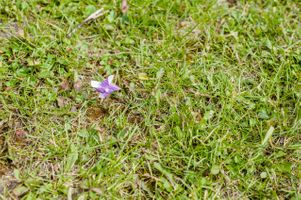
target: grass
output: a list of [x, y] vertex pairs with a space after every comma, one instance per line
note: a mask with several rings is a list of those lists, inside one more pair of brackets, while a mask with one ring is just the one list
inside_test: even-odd
[[[301, 185], [301, 41], [301, 5], [299, 1], [258, 0], [254, 1], [199, 0], [195, 1], [131, 1], [127, 17], [121, 14], [119, 1], [71, 1], [20, 0], [12, 1], [0, 0], [0, 92], [0, 194], [3, 199], [121, 199], [272, 199], [300, 199]], [[122, 89], [101, 102], [89, 84], [90, 80], [102, 80], [112, 73], [116, 76], [116, 82]], [[68, 39], [66, 35], [90, 14], [102, 6], [107, 12], [104, 16], [82, 27]]]

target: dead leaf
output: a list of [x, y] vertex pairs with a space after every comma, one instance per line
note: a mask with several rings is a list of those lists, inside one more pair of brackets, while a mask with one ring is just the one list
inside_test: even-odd
[[112, 65], [113, 64], [113, 60], [111, 59], [108, 60], [108, 65]]
[[91, 188], [91, 191], [95, 192], [96, 194], [101, 195], [103, 194], [103, 191], [99, 188]]
[[[0, 177], [8, 173], [9, 171], [10, 170], [8, 166], [1, 164], [0, 165]], [[0, 188], [0, 192], [1, 194], [1, 190]]]
[[57, 104], [59, 107], [60, 108], [65, 107], [69, 102], [70, 101], [66, 98], [62, 97], [59, 96], [57, 99]]
[[28, 59], [27, 61], [27, 65], [30, 66], [37, 66], [41, 64], [40, 60], [36, 59]]
[[82, 86], [82, 84], [80, 80], [79, 80], [75, 82], [73, 86], [76, 91], [80, 91]]
[[15, 36], [20, 37], [24, 37], [24, 31], [21, 24], [20, 26], [18, 23], [14, 22], [11, 23], [9, 23], [5, 25], [4, 26], [2, 30], [0, 30], [0, 38], [11, 38]]
[[126, 14], [128, 10], [129, 7], [127, 3], [127, 0], [122, 0], [121, 9], [123, 14]]
[[13, 124], [13, 128], [18, 129], [22, 129], [23, 128], [23, 124], [21, 120], [18, 118], [12, 121]]
[[8, 86], [6, 88], [5, 86], [5, 91], [10, 91], [12, 88]]
[[92, 121], [94, 121], [100, 118], [105, 116], [107, 112], [105, 109], [97, 107], [90, 107], [89, 109], [88, 107], [87, 114], [88, 118]]
[[178, 23], [177, 28], [176, 30], [181, 37], [184, 36], [186, 37], [189, 36], [193, 38], [199, 37], [201, 33], [200, 29], [198, 27], [198, 23], [195, 22], [192, 18], [188, 18]]
[[104, 9], [102, 8], [98, 10], [93, 13], [89, 16], [81, 23], [74, 29], [70, 32], [68, 33], [67, 37], [69, 37], [80, 28], [86, 23], [92, 20], [94, 20], [101, 16], [105, 14]]
[[0, 196], [4, 189], [5, 190], [6, 190], [10, 192], [11, 191], [18, 186], [18, 181], [14, 176], [12, 171], [10, 170], [6, 171], [5, 172], [1, 177], [0, 186]]
[[61, 89], [64, 91], [69, 90], [70, 89], [68, 80], [64, 79], [66, 80], [62, 80], [64, 81], [60, 84]]
[[227, 0], [227, 1], [230, 7], [231, 6], [235, 6], [237, 4], [237, 0]]
[[29, 133], [27, 131], [20, 129], [18, 131], [17, 129], [15, 133], [17, 137], [24, 137]]
[[85, 23], [91, 20], [93, 20], [103, 15], [105, 13], [103, 11], [105, 10], [102, 8], [98, 10], [93, 13], [84, 20], [83, 23]]
[[128, 117], [128, 121], [131, 123], [135, 124], [139, 124], [143, 122], [143, 118], [142, 114], [138, 113], [129, 113]]
[[77, 110], [76, 106], [72, 106], [72, 107], [70, 111], [72, 112], [76, 112]]

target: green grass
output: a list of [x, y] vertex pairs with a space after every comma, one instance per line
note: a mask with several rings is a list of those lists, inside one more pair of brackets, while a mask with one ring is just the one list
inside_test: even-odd
[[[130, 1], [128, 16], [121, 16], [120, 1], [72, 1], [20, 0], [12, 1], [0, 0], [0, 116], [0, 193], [2, 198], [45, 199], [149, 199], [301, 199], [301, 185], [301, 14], [301, 3], [296, 0], [239, 1], [230, 3], [225, 0], [169, 1]], [[123, 89], [101, 102], [89, 84], [90, 80], [102, 80], [112, 74], [116, 75], [116, 83]], [[65, 35], [90, 14], [101, 7], [108, 11], [105, 15], [94, 21], [85, 25], [69, 38]]]

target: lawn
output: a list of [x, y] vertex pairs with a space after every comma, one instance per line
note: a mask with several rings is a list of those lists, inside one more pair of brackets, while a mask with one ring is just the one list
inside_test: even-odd
[[[301, 199], [301, 13], [301, 2], [297, 0], [160, 0], [145, 0], [129, 1], [129, 11], [123, 15], [120, 7], [121, 1], [97, 0], [26, 0], [0, 1], [0, 198], [9, 199], [181, 199]], [[98, 93], [90, 85], [91, 80], [101, 81], [114, 74], [114, 83], [122, 89], [103, 99], [98, 98]], [[101, 8], [105, 9], [103, 15], [85, 24], [73, 32], [76, 27], [91, 14]]]

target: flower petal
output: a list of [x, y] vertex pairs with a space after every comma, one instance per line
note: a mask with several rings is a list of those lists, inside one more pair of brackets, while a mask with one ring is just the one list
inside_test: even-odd
[[91, 86], [96, 89], [97, 92], [99, 92], [99, 97], [103, 99], [104, 98], [105, 98], [111, 94], [113, 92], [122, 89], [116, 85], [112, 83], [113, 81], [114, 76], [112, 75], [111, 75], [103, 81], [102, 82], [92, 81], [91, 82]]
[[109, 95], [105, 93], [99, 93], [99, 98], [102, 98], [103, 99], [107, 97]]
[[121, 88], [114, 84], [110, 84], [109, 86], [110, 90], [115, 91], [122, 89]]
[[100, 87], [101, 83], [102, 82], [94, 81], [92, 79], [91, 83], [90, 83], [93, 88], [97, 88]]
[[109, 84], [113, 84], [112, 83], [114, 76], [115, 75], [110, 75], [107, 79]]

